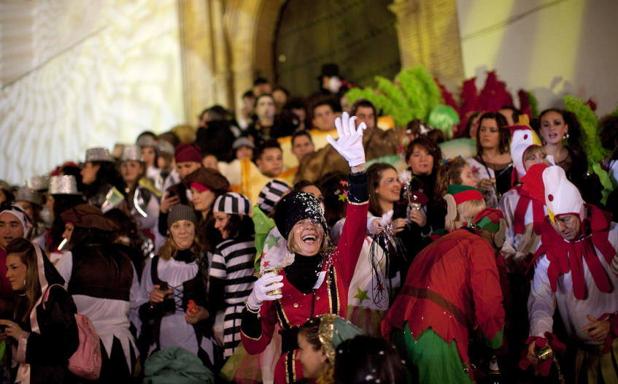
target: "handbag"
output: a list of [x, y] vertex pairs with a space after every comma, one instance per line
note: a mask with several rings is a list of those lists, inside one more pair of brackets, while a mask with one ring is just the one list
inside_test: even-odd
[[[95, 380], [99, 378], [102, 364], [102, 358], [100, 344], [100, 339], [92, 323], [88, 317], [82, 314], [76, 312], [75, 318], [78, 331], [79, 341], [77, 349], [69, 359], [68, 364], [68, 368], [70, 372], [79, 377], [89, 380]], [[58, 286], [64, 288], [59, 284], [52, 284], [46, 290], [42, 302], [44, 308], [47, 301], [50, 289], [54, 286]]]

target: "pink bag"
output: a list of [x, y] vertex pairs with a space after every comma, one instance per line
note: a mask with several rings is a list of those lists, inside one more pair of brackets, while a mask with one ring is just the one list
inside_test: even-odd
[[102, 360], [99, 337], [93, 325], [87, 316], [77, 313], [75, 317], [79, 335], [79, 344], [77, 349], [74, 354], [70, 357], [68, 367], [71, 372], [77, 376], [90, 380], [95, 380], [99, 378], [102, 364]]
[[[102, 358], [100, 346], [100, 340], [92, 323], [87, 316], [77, 313], [75, 316], [76, 324], [78, 329], [79, 343], [77, 349], [69, 359], [68, 370], [77, 376], [89, 380], [95, 380], [99, 378], [102, 364]], [[48, 287], [43, 299], [43, 305], [47, 300], [49, 291], [51, 287], [59, 284], [55, 284]]]

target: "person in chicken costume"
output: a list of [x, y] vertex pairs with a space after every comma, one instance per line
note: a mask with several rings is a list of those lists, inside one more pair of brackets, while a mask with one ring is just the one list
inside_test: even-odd
[[502, 344], [504, 313], [499, 275], [495, 260], [497, 248], [494, 242], [501, 226], [502, 213], [498, 210], [485, 208], [483, 196], [478, 189], [461, 185], [450, 185], [445, 199], [449, 208], [444, 222], [450, 233], [433, 242], [419, 253], [410, 266], [405, 283], [381, 324], [382, 334], [385, 338], [393, 338], [405, 352], [406, 359], [416, 367], [417, 381], [421, 383], [472, 383], [474, 379], [469, 356], [468, 346], [473, 332], [478, 331], [491, 349], [498, 349]]
[[536, 186], [532, 180], [528, 180], [526, 188], [536, 194], [536, 198], [545, 202], [548, 215], [541, 228], [541, 244], [535, 255], [534, 275], [528, 302], [530, 329], [527, 358], [537, 369], [540, 374], [548, 374], [552, 359], [548, 346], [556, 348], [560, 345], [553, 334], [553, 316], [557, 306], [568, 337], [565, 357], [568, 363], [561, 366], [569, 371], [564, 375], [575, 383], [618, 383], [618, 289], [618, 277], [609, 265], [615, 260], [618, 243], [618, 226], [609, 220], [605, 213], [596, 207], [585, 204], [578, 189], [568, 180], [563, 169], [558, 166], [535, 165], [528, 172], [537, 179]]
[[545, 162], [545, 154], [541, 141], [538, 136], [527, 124], [527, 119], [522, 121], [520, 117], [519, 125], [510, 127], [512, 133], [510, 147], [510, 151], [514, 169], [514, 186], [501, 197], [498, 207], [504, 214], [506, 225], [505, 240], [500, 251], [500, 255], [497, 261], [501, 272], [506, 317], [505, 330], [506, 358], [501, 369], [512, 374], [522, 374], [516, 366], [521, 350], [521, 344], [528, 337], [528, 322], [527, 301], [530, 289], [530, 279], [528, 267], [538, 246], [540, 239], [540, 228], [545, 216], [544, 203], [534, 199], [524, 186], [528, 169], [536, 164]]
[[538, 245], [540, 228], [545, 216], [544, 209], [544, 203], [531, 198], [530, 194], [522, 187], [528, 169], [535, 164], [545, 163], [545, 153], [540, 139], [536, 133], [527, 125], [522, 124], [511, 127], [512, 132], [510, 150], [512, 160], [518, 182], [512, 184], [516, 185], [503, 195], [499, 203], [499, 209], [504, 213], [506, 224], [505, 240], [501, 252], [506, 261], [513, 269], [522, 266], [536, 249]]

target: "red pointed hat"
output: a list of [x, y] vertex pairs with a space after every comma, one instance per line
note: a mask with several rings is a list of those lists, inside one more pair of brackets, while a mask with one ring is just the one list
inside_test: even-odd
[[548, 166], [545, 164], [536, 164], [531, 167], [522, 179], [523, 184], [522, 189], [529, 194], [530, 197], [545, 204], [551, 220], [556, 216], [566, 214], [577, 214], [583, 221], [584, 217], [584, 202], [578, 189], [568, 180], [564, 171], [560, 166]]
[[521, 180], [522, 184], [522, 190], [526, 192], [528, 196], [544, 205], [545, 203], [545, 187], [544, 187], [542, 174], [549, 166], [546, 164], [535, 164], [528, 169], [525, 175]]

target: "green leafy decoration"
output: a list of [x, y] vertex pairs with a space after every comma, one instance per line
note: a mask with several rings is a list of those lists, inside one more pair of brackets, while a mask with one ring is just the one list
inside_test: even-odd
[[601, 203], [605, 204], [610, 193], [613, 191], [614, 187], [609, 174], [599, 163], [594, 163], [592, 167], [593, 172], [598, 175], [600, 181], [603, 188], [602, 194], [602, 198]]
[[423, 66], [410, 69], [404, 69], [392, 81], [380, 76], [375, 77], [376, 87], [358, 88], [354, 88], [347, 92], [346, 96], [351, 103], [361, 99], [366, 99], [373, 103], [384, 114], [392, 116], [397, 126], [403, 126], [413, 119], [427, 120], [432, 109], [442, 103], [442, 97], [438, 86], [429, 72]]
[[603, 196], [602, 202], [606, 202], [607, 197], [613, 188], [611, 181], [608, 174], [600, 165], [608, 153], [603, 147], [600, 139], [599, 130], [599, 120], [595, 113], [583, 100], [571, 95], [564, 96], [565, 109], [575, 114], [580, 124], [582, 131], [582, 146], [586, 154], [588, 161], [589, 169], [598, 176], [603, 186], [602, 196]]
[[402, 91], [399, 87], [389, 80], [385, 78], [380, 76], [376, 76], [375, 78], [377, 85], [377, 90], [387, 98], [392, 104], [394, 108], [396, 108], [398, 115], [400, 112], [403, 120], [404, 117], [410, 119], [411, 115], [410, 110], [410, 106], [406, 97]]
[[532, 116], [530, 117], [537, 117], [539, 114], [538, 100], [535, 95], [531, 92], [527, 92]]
[[567, 110], [575, 114], [582, 128], [582, 146], [588, 159], [589, 167], [596, 163], [602, 162], [606, 154], [601, 142], [598, 130], [599, 126], [599, 122], [598, 118], [592, 109], [582, 100], [572, 95], [566, 95], [563, 100], [564, 100], [566, 110]]
[[434, 79], [429, 72], [422, 67], [417, 67], [412, 69], [412, 71], [416, 76], [418, 80], [422, 85], [425, 92], [427, 103], [428, 109], [430, 111], [443, 102], [443, 99], [439, 88], [437, 84]]
[[430, 111], [426, 93], [425, 92], [425, 88], [423, 84], [416, 75], [416, 73], [411, 69], [404, 69], [397, 75], [396, 79], [409, 101], [413, 118], [425, 121]]

